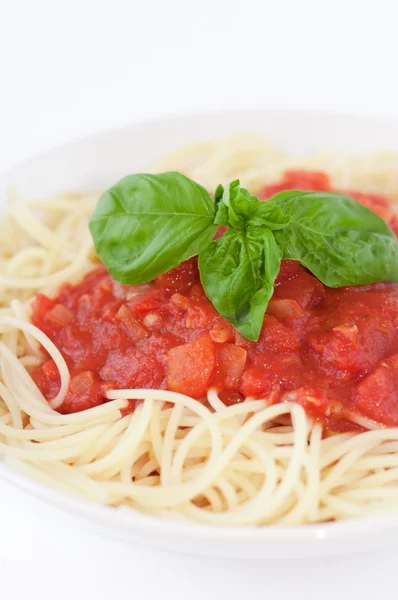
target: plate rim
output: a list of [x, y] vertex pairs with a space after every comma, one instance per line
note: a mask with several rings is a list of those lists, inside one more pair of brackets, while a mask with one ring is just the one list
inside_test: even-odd
[[238, 115], [253, 114], [263, 115], [294, 116], [305, 118], [347, 120], [367, 123], [371, 122], [375, 125], [387, 126], [393, 124], [394, 127], [398, 127], [398, 116], [390, 116], [379, 114], [357, 114], [353, 111], [322, 109], [295, 108], [287, 107], [286, 109], [277, 107], [261, 108], [254, 107], [246, 109], [242, 108], [234, 109], [234, 108], [176, 113], [171, 112], [155, 118], [147, 117], [134, 121], [130, 121], [116, 127], [109, 127], [101, 128], [94, 132], [72, 137], [64, 142], [54, 144], [43, 150], [36, 152], [4, 169], [0, 169], [0, 180], [10, 175], [13, 171], [24, 167], [34, 161], [43, 159], [57, 152], [65, 150], [70, 146], [83, 144], [89, 141], [113, 135], [117, 135], [125, 130], [148, 127], [167, 122], [180, 122], [184, 120], [201, 119]]

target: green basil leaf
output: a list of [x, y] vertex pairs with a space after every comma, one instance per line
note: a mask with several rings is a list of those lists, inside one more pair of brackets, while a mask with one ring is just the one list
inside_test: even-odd
[[250, 225], [262, 227], [267, 227], [272, 230], [278, 230], [283, 229], [288, 226], [292, 217], [289, 215], [285, 215], [282, 210], [277, 204], [273, 204], [269, 202], [259, 202], [259, 203], [250, 219]]
[[216, 215], [214, 221], [215, 224], [225, 226], [229, 226], [228, 215], [228, 209], [226, 205], [222, 201], [223, 196], [224, 192], [224, 188], [220, 183], [216, 189], [214, 196], [216, 207]]
[[350, 286], [371, 283], [383, 280], [398, 281], [398, 242], [393, 233], [381, 218], [351, 198], [333, 193], [291, 191], [278, 194], [267, 202], [281, 208], [284, 214], [291, 217], [290, 225], [281, 231], [275, 231], [275, 238], [285, 259], [298, 260], [326, 285], [330, 287]]
[[217, 206], [217, 211], [215, 223], [232, 227], [243, 230], [249, 225], [260, 227], [267, 227], [272, 230], [282, 229], [289, 224], [291, 217], [284, 214], [280, 207], [272, 205], [268, 202], [259, 201], [257, 197], [250, 194], [247, 189], [241, 187], [239, 180], [235, 180], [228, 185], [225, 190], [220, 184], [217, 189], [215, 195], [215, 199]]
[[247, 224], [260, 202], [256, 197], [251, 195], [246, 189], [241, 187], [239, 180], [235, 180], [228, 185], [223, 191], [222, 197], [219, 203], [216, 221], [218, 224], [225, 225], [239, 229], [244, 230]]
[[178, 266], [184, 260], [196, 255], [210, 243], [217, 229], [214, 223], [215, 211], [215, 203], [205, 188], [177, 172], [168, 172], [156, 175], [140, 174], [125, 177], [101, 196], [89, 225], [97, 253], [113, 277], [120, 282], [134, 284], [150, 281], [158, 275]]
[[273, 292], [274, 281], [279, 271], [281, 255], [272, 232], [266, 228], [261, 229], [248, 226], [246, 231], [230, 229], [220, 238], [214, 241], [199, 254], [199, 267], [202, 284], [207, 295], [219, 313], [231, 323], [243, 336], [252, 341], [257, 341], [260, 334], [264, 316], [269, 300]]
[[222, 184], [219, 184], [216, 189], [214, 196], [214, 200], [217, 206], [222, 199], [224, 192], [224, 188]]

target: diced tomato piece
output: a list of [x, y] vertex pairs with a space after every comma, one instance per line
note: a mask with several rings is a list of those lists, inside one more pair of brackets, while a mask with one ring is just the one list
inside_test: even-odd
[[398, 426], [398, 354], [383, 362], [375, 371], [369, 375], [356, 387], [350, 408], [368, 418], [391, 427]]
[[185, 323], [185, 327], [191, 330], [195, 330], [207, 328], [211, 325], [214, 320], [219, 318], [216, 311], [209, 301], [203, 300], [199, 303], [191, 304], [188, 308], [186, 314]]
[[144, 326], [135, 318], [130, 310], [126, 305], [122, 305], [119, 309], [116, 315], [116, 319], [122, 322], [127, 329], [129, 335], [134, 342], [142, 340], [148, 336], [148, 332]]
[[66, 325], [72, 322], [74, 318], [74, 313], [70, 309], [65, 306], [61, 304], [56, 304], [46, 315], [46, 319], [57, 325], [61, 327]]
[[297, 350], [300, 344], [300, 340], [295, 334], [292, 329], [283, 324], [273, 316], [266, 314], [264, 318], [263, 325], [257, 346], [259, 351], [269, 351], [279, 353], [291, 352]]
[[286, 319], [292, 319], [303, 318], [307, 315], [300, 305], [294, 300], [288, 299], [276, 298], [270, 300], [267, 309], [267, 313], [276, 317]]
[[198, 339], [176, 347], [169, 350], [166, 361], [167, 365], [167, 386], [170, 390], [188, 395], [197, 398], [205, 397], [216, 363], [216, 358], [215, 345], [209, 336], [204, 336]]
[[357, 326], [355, 325], [348, 326], [342, 325], [340, 325], [333, 328], [333, 331], [338, 333], [347, 339], [351, 344], [355, 346], [358, 342], [358, 337], [359, 331]]
[[190, 301], [187, 296], [185, 296], [180, 293], [176, 292], [171, 296], [170, 301], [179, 311], [186, 311], [190, 305]]
[[234, 333], [234, 344], [243, 348], [248, 349], [252, 347], [251, 344], [248, 339], [243, 336], [239, 331], [235, 330]]
[[251, 367], [244, 372], [242, 377], [240, 389], [244, 396], [258, 398], [266, 398], [274, 390], [278, 388], [277, 384], [275, 384], [275, 377], [271, 371], [261, 368]]
[[95, 383], [93, 371], [84, 371], [75, 376], [71, 378], [69, 389], [71, 393], [79, 395], [89, 393], [91, 386]]
[[212, 340], [217, 343], [222, 343], [232, 341], [234, 340], [234, 330], [232, 326], [224, 319], [218, 319], [214, 324], [212, 328], [209, 333]]
[[92, 298], [89, 294], [84, 294], [76, 301], [76, 308], [77, 320], [80, 326], [83, 327], [87, 324], [86, 323], [91, 321], [92, 316], [94, 313]]
[[235, 345], [235, 344], [226, 343], [224, 344], [218, 344], [216, 348], [217, 356], [217, 369], [223, 383], [223, 386], [227, 389], [235, 389], [239, 386], [239, 381], [243, 373], [247, 358], [247, 351], [243, 348]]
[[54, 361], [54, 360], [51, 359], [47, 361], [42, 365], [42, 369], [45, 375], [50, 379], [57, 382], [60, 382], [60, 376], [59, 371]]
[[117, 314], [119, 310], [122, 305], [122, 301], [119, 299], [114, 300], [112, 297], [112, 300], [105, 301], [95, 302], [93, 308], [93, 313], [98, 315], [101, 321], [115, 322], [117, 319]]
[[166, 294], [164, 289], [159, 288], [152, 288], [150, 291], [143, 295], [140, 295], [133, 298], [127, 303], [131, 311], [135, 315], [139, 315], [152, 310], [160, 309], [164, 303], [166, 298]]

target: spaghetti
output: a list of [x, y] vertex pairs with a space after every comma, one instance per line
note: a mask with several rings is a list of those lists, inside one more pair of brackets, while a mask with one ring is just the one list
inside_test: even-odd
[[[64, 282], [76, 283], [97, 265], [87, 225], [98, 195], [65, 194], [47, 201], [33, 200], [23, 205], [13, 199], [6, 209], [0, 239], [0, 454], [6, 464], [53, 487], [111, 507], [125, 505], [153, 515], [227, 525], [291, 525], [349, 518], [395, 509], [398, 501], [398, 428], [386, 428], [361, 416], [357, 423], [367, 431], [324, 435], [320, 423], [312, 422], [300, 404], [292, 402], [270, 405], [270, 397], [255, 401], [248, 396], [243, 402], [226, 407], [214, 389], [209, 389], [205, 405], [184, 394], [156, 389], [108, 389], [108, 402], [80, 412], [60, 414], [70, 376], [65, 359], [50, 338], [31, 322], [31, 297], [39, 291], [53, 296]], [[238, 177], [254, 192], [268, 182], [272, 182], [298, 162], [256, 138], [244, 136], [221, 142], [202, 144], [167, 157], [155, 169], [178, 169], [212, 189], [220, 181]], [[334, 182], [345, 187], [354, 185], [368, 192], [383, 192], [398, 200], [398, 183], [391, 175], [397, 158], [351, 159], [341, 165], [337, 159], [315, 157], [299, 163], [299, 167], [328, 167]], [[30, 372], [44, 361], [43, 348], [56, 365], [60, 378], [60, 391], [48, 402], [32, 379]], [[130, 400], [141, 400], [133, 413], [125, 413]]]

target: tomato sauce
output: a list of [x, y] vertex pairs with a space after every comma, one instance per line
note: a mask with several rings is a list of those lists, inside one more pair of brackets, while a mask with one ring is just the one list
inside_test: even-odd
[[[259, 341], [249, 342], [218, 314], [206, 296], [200, 282], [196, 259], [192, 259], [148, 284], [133, 286], [118, 284], [102, 266], [91, 272], [77, 285], [65, 284], [53, 300], [39, 293], [33, 304], [32, 320], [57, 346], [67, 362], [71, 375], [69, 390], [60, 411], [64, 413], [76, 412], [105, 402], [106, 390], [114, 388], [161, 388], [183, 393], [204, 401], [208, 388], [215, 387], [226, 404], [238, 403], [247, 395], [255, 398], [268, 397], [274, 402], [291, 401], [300, 403], [311, 417], [320, 420], [329, 430], [340, 431], [358, 427], [350, 421], [360, 416], [392, 427], [398, 424], [398, 285], [386, 282], [363, 286], [329, 289], [295, 261], [283, 261], [265, 317]], [[264, 200], [283, 189], [330, 190], [330, 183], [325, 173], [290, 172], [277, 184], [265, 187], [259, 195]], [[48, 359], [31, 373], [35, 382], [49, 400], [56, 395], [60, 386], [59, 374], [52, 360]], [[398, 221], [388, 202], [380, 195], [346, 192], [382, 216], [397, 234]]]

